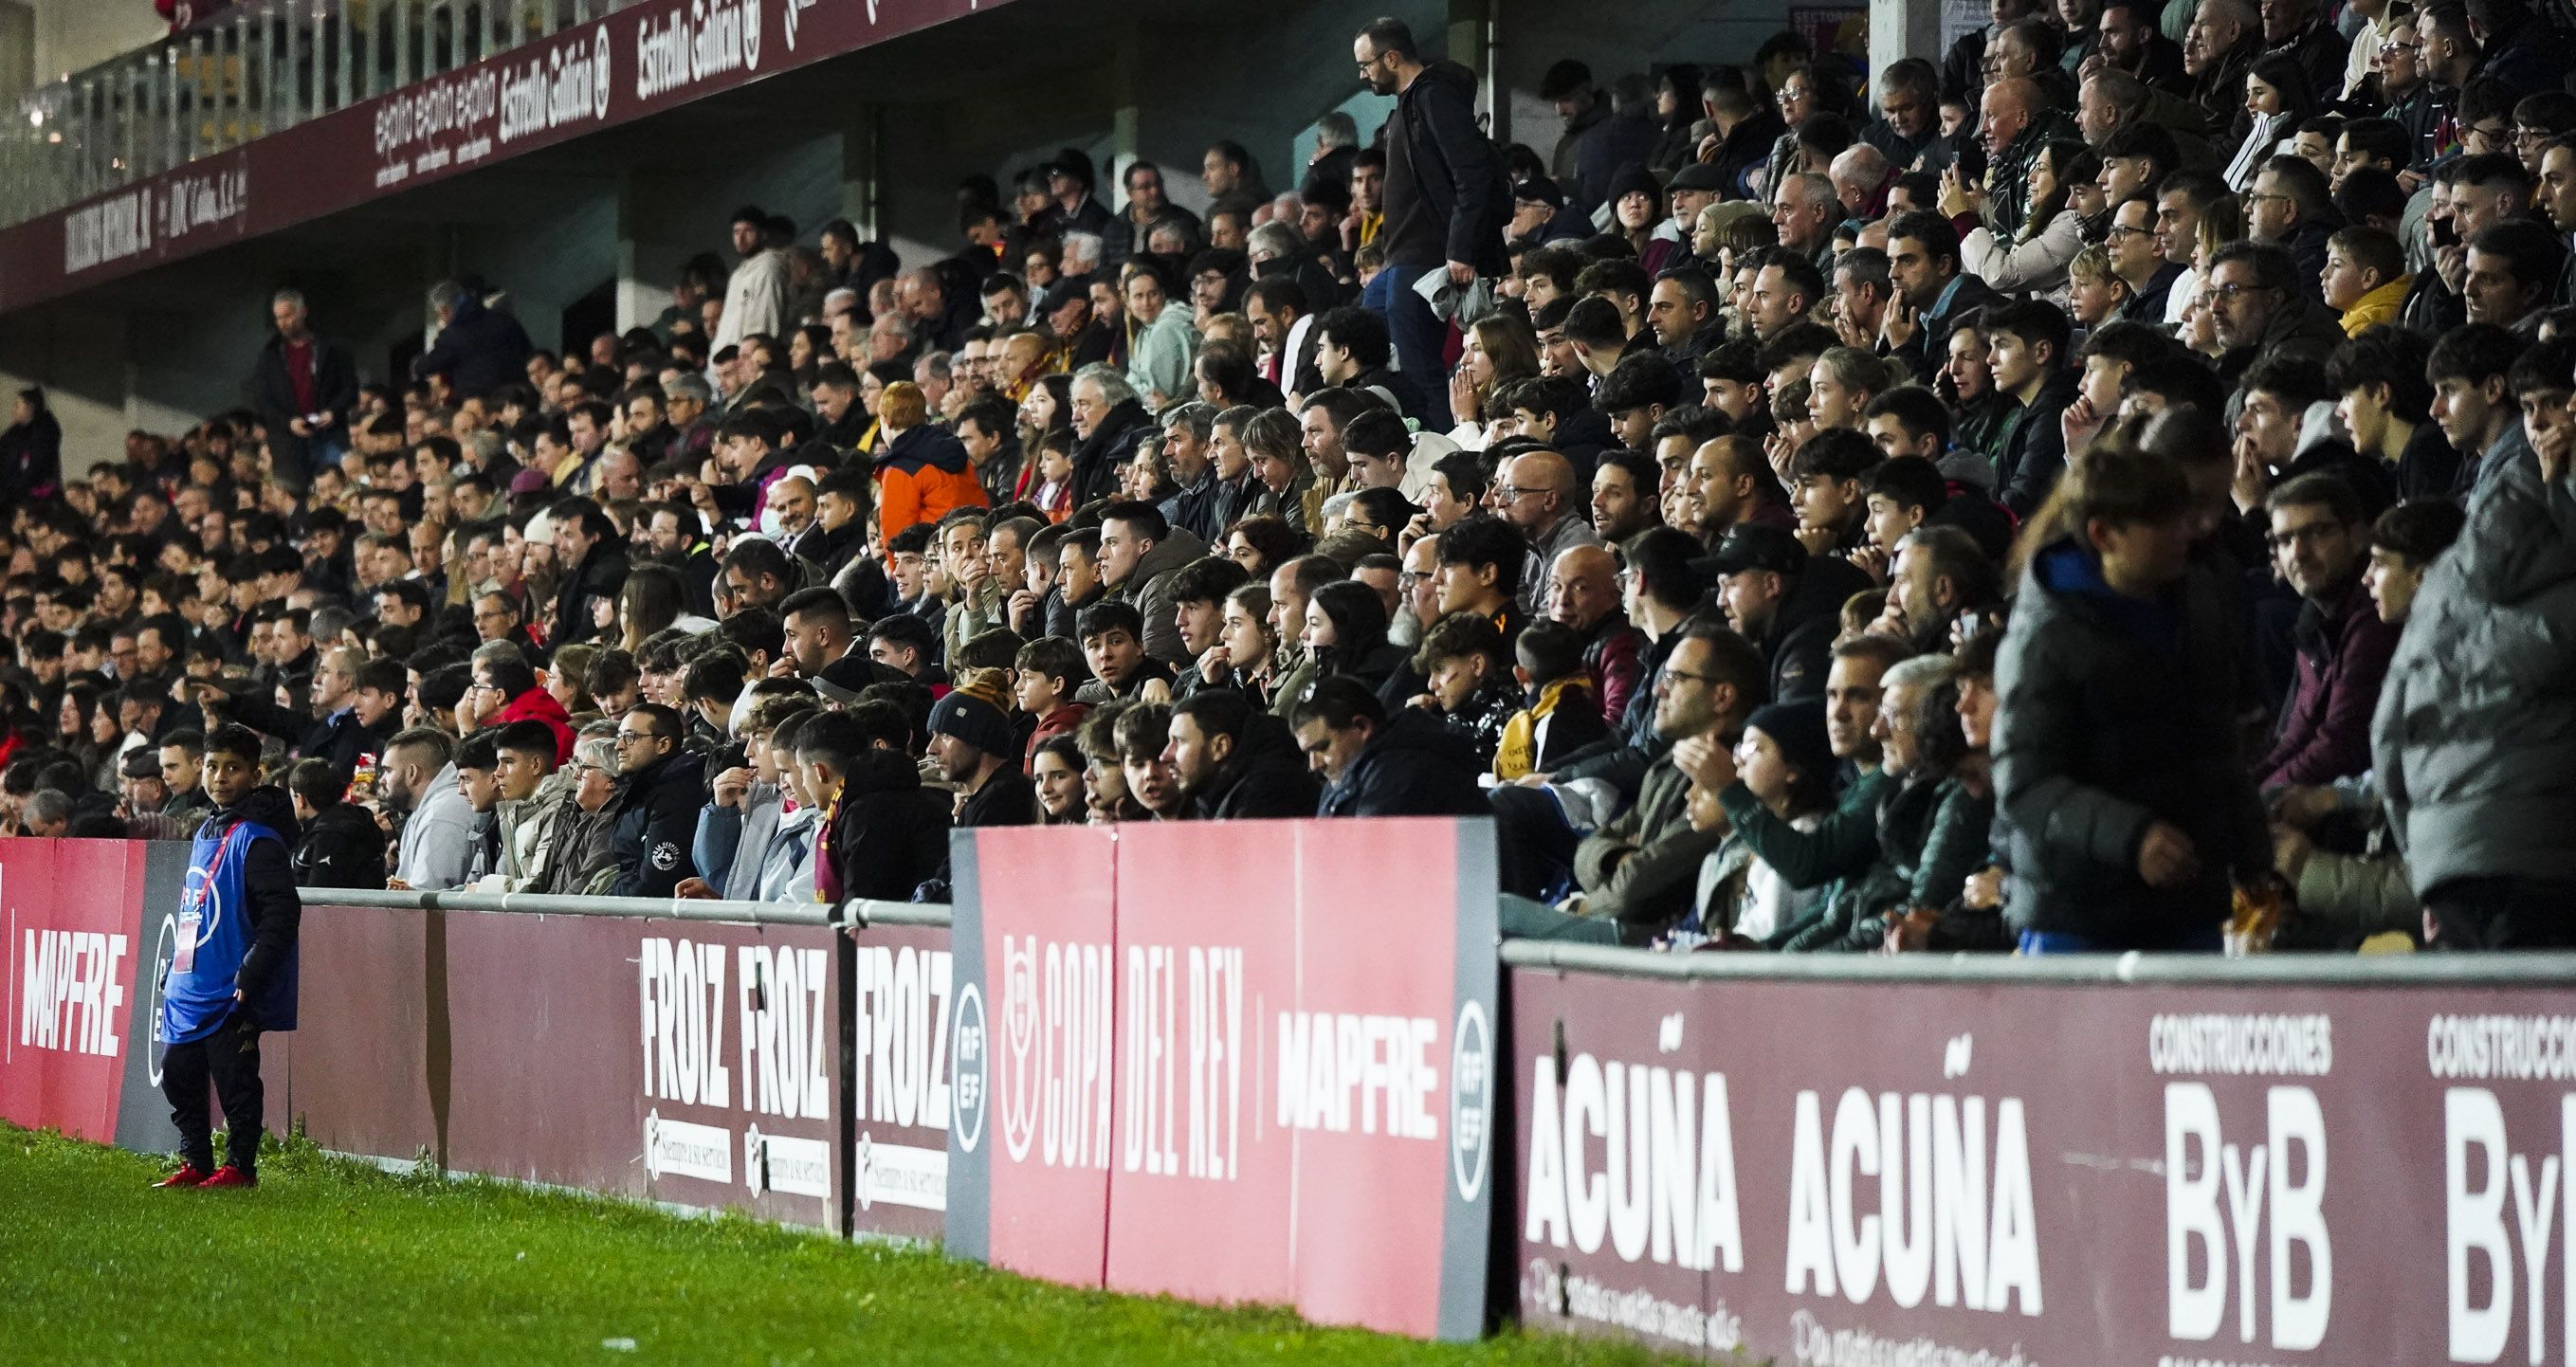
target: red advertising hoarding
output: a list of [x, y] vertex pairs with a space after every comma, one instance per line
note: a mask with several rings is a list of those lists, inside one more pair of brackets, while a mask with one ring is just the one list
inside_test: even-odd
[[1515, 969], [1511, 974], [1521, 1314], [1529, 1325], [1630, 1336], [1666, 1348], [1804, 1363], [1919, 1361], [2032, 1364], [2567, 1362], [2569, 1149], [2576, 1131], [2576, 993], [2532, 989], [1899, 985], [1861, 982], [1655, 981]]
[[145, 847], [139, 843], [80, 840], [11, 839], [0, 842], [0, 923], [6, 930], [6, 1035], [0, 1035], [0, 1117], [29, 1128], [51, 1128], [101, 1143], [115, 1142], [128, 1063], [150, 1053], [149, 1014], [137, 1006], [138, 961], [149, 956], [138, 932], [144, 891]]
[[447, 1123], [448, 1165], [454, 1169], [636, 1196], [692, 1208], [732, 1208], [784, 1223], [845, 1229], [838, 1119], [842, 1104], [840, 1001], [834, 957], [842, 941], [830, 928], [446, 912], [446, 992], [452, 1055]]
[[957, 1120], [952, 1132], [949, 1249], [1049, 1279], [1205, 1300], [1290, 1304], [1310, 1318], [1426, 1337], [1473, 1338], [1482, 1328], [1491, 1179], [1495, 881], [1487, 822], [1262, 822], [960, 833], [956, 844]]
[[485, 166], [1006, 2], [1001, 0], [647, 0], [482, 61], [319, 117], [0, 231], [0, 313], [340, 211], [395, 191]]

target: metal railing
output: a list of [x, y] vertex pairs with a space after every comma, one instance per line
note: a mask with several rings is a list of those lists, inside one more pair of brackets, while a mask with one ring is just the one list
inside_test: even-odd
[[0, 226], [18, 223], [389, 92], [397, 91], [623, 8], [634, 0], [244, 0], [150, 46], [127, 53], [30, 92], [0, 130]]
[[2392, 987], [2421, 986], [2529, 986], [2576, 982], [2576, 953], [2371, 955], [2283, 953], [2230, 957], [2190, 954], [2118, 954], [2026, 957], [1996, 954], [1919, 954], [1885, 955], [1723, 953], [1680, 954], [1562, 941], [1510, 940], [1500, 946], [1504, 966], [1668, 980], [1846, 981], [1855, 983], [1990, 984], [2034, 986], [2229, 985]]
[[853, 899], [836, 904], [675, 898], [619, 898], [523, 893], [303, 888], [306, 905], [546, 915], [591, 916], [761, 924], [863, 927], [874, 925], [947, 927], [952, 923], [949, 905]]

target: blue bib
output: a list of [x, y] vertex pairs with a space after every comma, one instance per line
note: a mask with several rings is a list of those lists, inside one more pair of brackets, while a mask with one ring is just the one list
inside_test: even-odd
[[[245, 820], [220, 827], [210, 820], [194, 840], [180, 906], [174, 918], [176, 950], [165, 980], [157, 1029], [164, 1045], [185, 1044], [211, 1035], [236, 1008], [233, 998], [241, 966], [256, 937], [248, 915], [246, 868], [251, 846], [261, 838], [286, 843], [273, 829]], [[255, 999], [241, 1004], [251, 1022], [262, 1031], [295, 1029], [298, 960], [293, 952]]]

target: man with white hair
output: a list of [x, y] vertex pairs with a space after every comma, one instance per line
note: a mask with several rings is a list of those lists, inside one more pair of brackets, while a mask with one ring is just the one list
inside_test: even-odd
[[1785, 178], [1775, 193], [1772, 216], [1781, 247], [1813, 259], [1820, 271], [1829, 269], [1832, 257], [1832, 229], [1839, 216], [1840, 199], [1833, 181], [1826, 176], [1803, 171]]
[[1835, 157], [1829, 168], [1829, 176], [1846, 219], [1874, 220], [1879, 217], [1884, 204], [1884, 193], [1890, 177], [1890, 165], [1884, 153], [1867, 143], [1857, 142]]

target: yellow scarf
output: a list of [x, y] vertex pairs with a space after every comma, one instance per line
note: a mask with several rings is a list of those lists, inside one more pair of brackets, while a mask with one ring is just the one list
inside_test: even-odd
[[1538, 730], [1541, 721], [1567, 705], [1568, 694], [1579, 694], [1584, 705], [1598, 709], [1598, 703], [1592, 700], [1593, 686], [1589, 676], [1578, 672], [1544, 686], [1536, 703], [1515, 714], [1506, 724], [1498, 745], [1494, 769], [1497, 780], [1510, 783], [1535, 771], [1538, 757]]

